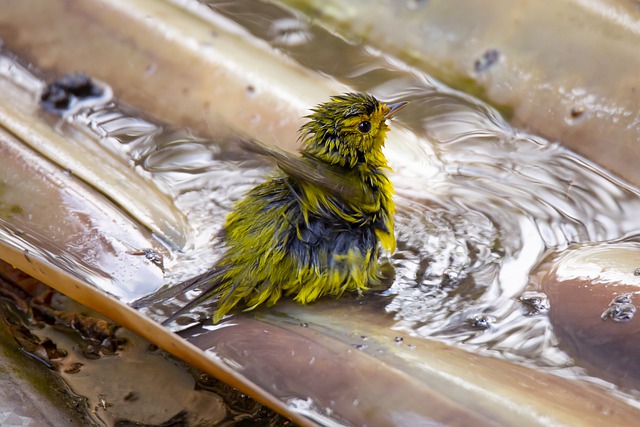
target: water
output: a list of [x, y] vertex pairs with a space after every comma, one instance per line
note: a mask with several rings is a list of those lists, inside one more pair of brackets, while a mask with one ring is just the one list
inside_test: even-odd
[[[269, 410], [242, 393], [175, 358], [139, 336], [103, 318], [89, 309], [58, 293], [51, 293], [47, 302], [47, 287], [39, 285], [25, 275], [16, 272], [4, 262], [0, 262], [0, 280], [4, 297], [0, 305], [1, 333], [5, 334], [2, 349], [4, 353], [20, 353], [17, 358], [6, 360], [10, 375], [15, 377], [17, 368], [23, 381], [30, 380], [57, 397], [58, 411], [51, 411], [41, 394], [22, 383], [12, 383], [0, 402], [8, 407], [2, 423], [13, 425], [7, 417], [10, 413], [22, 414], [24, 425], [50, 425], [52, 416], [56, 415], [58, 425], [93, 425], [116, 426], [153, 425], [235, 425], [243, 420], [251, 425], [292, 425], [287, 420]], [[12, 399], [13, 393], [18, 396], [26, 390], [30, 398], [40, 398], [35, 407], [27, 410]], [[31, 301], [20, 300], [20, 284], [27, 282], [39, 295]], [[35, 369], [24, 359], [25, 353], [42, 364]], [[19, 310], [6, 300], [9, 294], [13, 300], [25, 306]], [[37, 414], [33, 418], [29, 424], [27, 414]]]
[[[394, 296], [384, 309], [396, 318], [396, 328], [424, 337], [434, 337], [476, 351], [549, 368], [571, 368], [573, 361], [558, 347], [546, 316], [531, 315], [521, 300], [531, 270], [548, 251], [563, 249], [574, 243], [606, 241], [637, 232], [637, 225], [633, 214], [640, 206], [638, 193], [584, 159], [554, 143], [510, 127], [498, 112], [467, 95], [451, 90], [422, 73], [371, 50], [354, 45], [294, 18], [274, 7], [264, 5], [259, 14], [236, 12], [244, 9], [240, 2], [219, 3], [212, 6], [308, 67], [323, 72], [359, 90], [370, 92], [382, 99], [411, 101], [401, 116], [402, 125], [423, 138], [422, 157], [405, 158], [394, 151], [393, 141], [388, 142], [389, 156], [394, 160], [397, 212], [396, 220], [398, 251], [388, 258], [395, 268], [395, 282], [383, 294]], [[166, 281], [173, 284], [199, 273], [218, 258], [221, 248], [216, 237], [233, 202], [252, 186], [269, 175], [272, 166], [233, 149], [233, 138], [209, 142], [183, 131], [170, 129], [139, 118], [115, 102], [80, 113], [70, 125], [90, 128], [101, 142], [127, 159], [173, 197], [179, 209], [184, 212], [193, 231], [186, 246], [167, 267]], [[188, 300], [191, 295], [146, 309], [147, 314], [160, 320]], [[331, 52], [342, 52], [344, 62], [309, 54], [315, 45], [332, 46]]]
[[[394, 318], [394, 328], [417, 337], [433, 338], [478, 352], [551, 370], [576, 372], [573, 360], [559, 348], [544, 310], [545, 295], [528, 292], [529, 272], [549, 251], [560, 250], [577, 243], [606, 241], [639, 233], [636, 215], [640, 206], [639, 192], [557, 143], [512, 128], [496, 110], [464, 94], [449, 89], [423, 73], [371, 49], [353, 44], [268, 4], [252, 10], [244, 1], [228, 2], [208, 2], [211, 7], [247, 28], [250, 32], [307, 67], [386, 101], [407, 100], [411, 102], [392, 126], [408, 130], [419, 136], [421, 145], [407, 155], [388, 141], [388, 152], [395, 171], [392, 177], [396, 190], [398, 251], [386, 257], [395, 269], [395, 281], [377, 296], [386, 302], [383, 310]], [[176, 283], [200, 273], [215, 263], [222, 250], [218, 236], [228, 210], [244, 192], [270, 175], [274, 165], [236, 149], [233, 135], [213, 141], [144, 118], [120, 103], [112, 100], [77, 111], [56, 127], [61, 134], [83, 133], [120, 158], [170, 196], [190, 223], [184, 247], [166, 249], [164, 283]], [[194, 295], [187, 295], [143, 309], [144, 313], [160, 321]], [[532, 298], [539, 308], [531, 310]], [[207, 313], [206, 306], [195, 313]]]
[[358, 90], [372, 93], [380, 99], [411, 101], [398, 120], [424, 140], [423, 157], [396, 158], [392, 139], [387, 144], [395, 175], [398, 211], [396, 218], [398, 250], [390, 259], [395, 268], [395, 282], [385, 293], [395, 296], [385, 309], [397, 319], [396, 328], [427, 337], [433, 337], [497, 356], [546, 367], [569, 367], [573, 361], [558, 348], [545, 315], [532, 315], [519, 298], [525, 291], [530, 271], [548, 251], [560, 250], [577, 243], [606, 241], [639, 232], [635, 215], [640, 203], [637, 190], [626, 185], [588, 161], [565, 149], [561, 145], [510, 127], [498, 112], [472, 97], [450, 89], [423, 73], [367, 47], [351, 43], [273, 5], [247, 6], [246, 2], [205, 1], [210, 7], [245, 27], [252, 33], [307, 67], [325, 74]]
[[[426, 337], [434, 337], [500, 356], [532, 362], [544, 366], [566, 366], [569, 359], [558, 350], [545, 317], [527, 316], [519, 297], [527, 285], [529, 272], [547, 251], [562, 249], [574, 243], [604, 241], [635, 233], [638, 228], [633, 214], [640, 206], [638, 193], [560, 145], [510, 127], [497, 111], [473, 98], [447, 88], [425, 74], [366, 47], [354, 45], [271, 5], [264, 5], [250, 14], [244, 2], [210, 2], [211, 7], [308, 67], [387, 101], [408, 100], [411, 105], [402, 112], [400, 125], [420, 136], [423, 145], [406, 157], [394, 150], [393, 141], [388, 141], [388, 154], [393, 162], [398, 211], [396, 218], [398, 250], [388, 258], [395, 268], [395, 281], [384, 294], [394, 296], [384, 310], [394, 315], [398, 328]], [[244, 192], [270, 175], [273, 166], [234, 147], [234, 136], [212, 141], [138, 117], [137, 113], [113, 100], [79, 109], [58, 126], [59, 133], [83, 132], [147, 176], [164, 192], [171, 195], [178, 209], [188, 218], [190, 230], [185, 247], [172, 252], [166, 263], [165, 283], [176, 283], [201, 272], [219, 257], [221, 249], [217, 235], [221, 231], [227, 211]], [[160, 319], [184, 303], [185, 297], [147, 309], [146, 314]], [[325, 57], [322, 52], [340, 53], [340, 59]]]

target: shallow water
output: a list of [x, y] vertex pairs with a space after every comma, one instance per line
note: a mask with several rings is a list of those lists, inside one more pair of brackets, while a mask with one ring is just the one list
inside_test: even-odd
[[[410, 330], [419, 335], [436, 337], [547, 364], [566, 361], [549, 341], [538, 339], [547, 322], [530, 316], [517, 300], [527, 284], [529, 271], [548, 250], [561, 249], [573, 243], [610, 240], [639, 231], [633, 214], [640, 206], [638, 193], [559, 145], [510, 127], [497, 111], [475, 99], [445, 87], [427, 75], [365, 47], [353, 45], [270, 4], [251, 9], [241, 2], [210, 2], [211, 7], [235, 21], [306, 66], [386, 101], [405, 100], [411, 102], [398, 119], [400, 125], [419, 135], [425, 145], [407, 157], [387, 141], [388, 155], [392, 162], [398, 212], [396, 218], [398, 249], [389, 259], [395, 268], [395, 282], [384, 294], [395, 295], [386, 308], [398, 321], [398, 328]], [[268, 177], [272, 170], [271, 164], [234, 148], [234, 137], [211, 142], [181, 130], [176, 130], [137, 116], [136, 112], [111, 100], [79, 110], [57, 126], [60, 133], [84, 132], [156, 182], [159, 187], [174, 198], [177, 206], [188, 217], [190, 229], [186, 246], [166, 260], [166, 283], [174, 283], [192, 276], [215, 262], [221, 250], [216, 237], [233, 202], [254, 184]], [[324, 58], [322, 52], [329, 52], [333, 59]]]
[[[395, 172], [392, 177], [397, 193], [396, 230], [399, 250], [387, 257], [396, 272], [392, 286], [371, 297], [385, 301], [384, 311], [394, 318], [394, 328], [416, 336], [434, 338], [472, 350], [564, 373], [580, 374], [571, 358], [559, 349], [544, 311], [544, 295], [526, 293], [530, 270], [550, 251], [562, 249], [574, 243], [605, 241], [639, 233], [635, 212], [640, 208], [640, 193], [554, 142], [511, 128], [496, 110], [464, 94], [449, 89], [423, 73], [366, 47], [357, 46], [270, 5], [249, 8], [245, 1], [211, 3], [212, 7], [307, 67], [386, 101], [407, 100], [411, 103], [391, 126], [408, 129], [421, 137], [422, 145], [408, 154], [388, 140], [388, 154]], [[185, 247], [166, 249], [164, 283], [176, 283], [202, 272], [219, 257], [222, 249], [216, 237], [232, 204], [247, 190], [271, 174], [274, 166], [234, 148], [234, 135], [215, 141], [204, 140], [189, 132], [153, 122], [113, 100], [79, 109], [56, 125], [62, 136], [79, 132], [105, 147], [142, 175], [150, 177], [164, 193], [169, 194], [189, 221]], [[182, 297], [144, 309], [145, 313], [161, 321], [189, 298]], [[520, 299], [539, 298], [543, 307], [535, 313]], [[128, 299], [144, 296], [150, 289], [129, 290]], [[207, 313], [206, 306], [195, 311]]]
[[[395, 282], [384, 294], [394, 296], [385, 309], [397, 319], [396, 327], [424, 337], [434, 337], [469, 348], [546, 367], [571, 367], [571, 359], [558, 349], [546, 317], [533, 314], [518, 298], [524, 294], [530, 270], [551, 250], [562, 249], [573, 243], [606, 241], [639, 232], [634, 213], [640, 206], [639, 192], [556, 143], [510, 127], [497, 111], [473, 98], [450, 89], [421, 72], [365, 47], [352, 44], [271, 5], [249, 6], [242, 2], [207, 2], [212, 8], [244, 26], [249, 31], [308, 67], [328, 75], [360, 91], [367, 91], [386, 101], [407, 100], [411, 102], [398, 119], [402, 125], [424, 138], [425, 145], [408, 157], [394, 149], [393, 140], [387, 141], [388, 155], [393, 164], [398, 210], [396, 218], [398, 251], [389, 258], [395, 269]], [[202, 229], [218, 230], [233, 194], [237, 195], [254, 180], [268, 174], [268, 169], [253, 169], [237, 162], [224, 162], [212, 170], [192, 170], [191, 175], [179, 175], [183, 193], [178, 199], [182, 209], [194, 212], [201, 221], [208, 214]], [[204, 182], [211, 206], [192, 202]], [[182, 148], [178, 145], [170, 147], [164, 160], [182, 158]], [[162, 180], [169, 183], [177, 176], [165, 169]], [[210, 184], [224, 175], [224, 186]]]

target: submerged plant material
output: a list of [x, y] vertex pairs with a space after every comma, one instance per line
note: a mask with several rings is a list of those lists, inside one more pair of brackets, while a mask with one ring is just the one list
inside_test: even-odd
[[75, 416], [82, 420], [82, 425], [111, 426], [115, 427], [140, 425], [169, 426], [232, 425], [241, 422], [246, 425], [281, 427], [295, 425], [290, 421], [281, 417], [240, 392], [177, 360], [143, 339], [70, 300], [2, 262], [0, 266], [0, 290], [5, 300], [1, 305], [5, 325], [21, 350], [57, 374], [58, 381], [64, 385], [67, 404], [75, 409]]

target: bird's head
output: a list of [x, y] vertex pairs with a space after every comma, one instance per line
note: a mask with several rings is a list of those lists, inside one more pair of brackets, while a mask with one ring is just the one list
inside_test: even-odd
[[382, 150], [389, 127], [385, 122], [408, 103], [387, 104], [379, 101], [371, 95], [355, 93], [348, 94], [332, 97], [331, 101], [318, 105], [306, 118], [310, 119], [300, 130], [303, 142], [302, 153], [328, 163], [345, 167], [353, 168], [363, 163], [378, 167], [386, 165]]

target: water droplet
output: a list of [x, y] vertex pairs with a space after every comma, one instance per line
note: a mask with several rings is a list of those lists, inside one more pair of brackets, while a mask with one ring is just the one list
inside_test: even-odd
[[548, 312], [550, 306], [549, 305], [548, 297], [544, 293], [532, 291], [525, 291], [517, 300], [522, 303], [525, 310], [525, 315], [534, 315]]
[[162, 254], [151, 248], [147, 248], [145, 249], [135, 250], [131, 251], [127, 251], [128, 254], [138, 256], [142, 255], [153, 264], [160, 268], [163, 273], [165, 272], [164, 265], [164, 258]]
[[632, 302], [633, 294], [623, 294], [615, 297], [604, 311], [600, 317], [604, 320], [610, 319], [616, 322], [629, 322], [634, 316], [636, 311], [636, 307]]
[[467, 319], [467, 323], [473, 328], [483, 330], [489, 329], [496, 321], [495, 317], [483, 314], [478, 314], [480, 315], [475, 315]]

